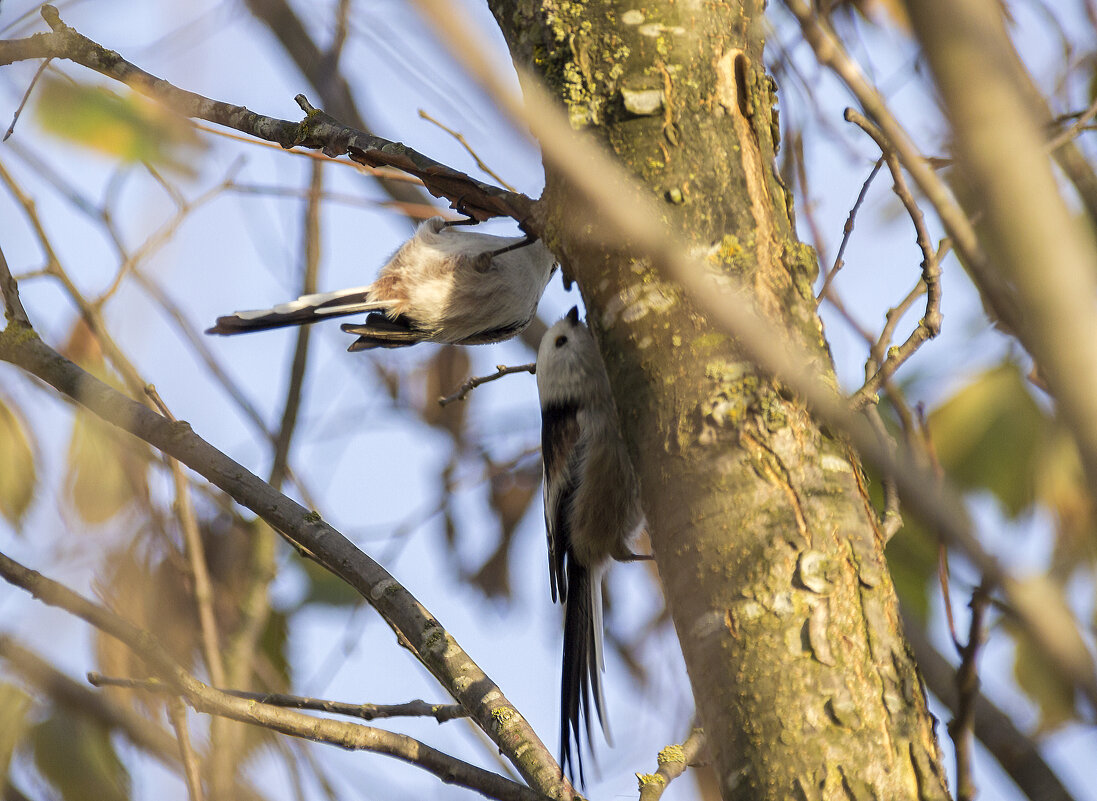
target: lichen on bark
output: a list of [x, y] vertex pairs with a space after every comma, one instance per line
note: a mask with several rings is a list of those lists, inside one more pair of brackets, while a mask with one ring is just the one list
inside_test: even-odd
[[[816, 424], [803, 404], [778, 382], [762, 374], [738, 351], [733, 339], [713, 329], [679, 289], [626, 249], [612, 253], [586, 240], [596, 210], [580, 208], [564, 177], [549, 169], [542, 204], [557, 251], [580, 286], [614, 389], [620, 421], [639, 475], [657, 562], [725, 798], [948, 798], [934, 732], [914, 665], [902, 636], [895, 598], [860, 466], [846, 445]], [[572, 126], [600, 139], [662, 205], [664, 220], [716, 274], [746, 285], [757, 308], [806, 350], [837, 386], [811, 286], [818, 272], [814, 252], [795, 238], [791, 199], [774, 167], [779, 137], [775, 85], [763, 69], [761, 2], [568, 2], [545, 0], [508, 3], [489, 1], [516, 60], [532, 66], [567, 106]]]

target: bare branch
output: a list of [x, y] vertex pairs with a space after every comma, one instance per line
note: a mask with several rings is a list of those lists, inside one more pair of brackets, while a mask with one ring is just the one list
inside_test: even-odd
[[[925, 312], [918, 324], [900, 347], [888, 348], [892, 331], [903, 313], [888, 314], [888, 325], [874, 347], [867, 368], [876, 367], [875, 371], [853, 397], [853, 408], [861, 408], [872, 402], [881, 386], [890, 379], [902, 364], [913, 355], [924, 342], [936, 336], [940, 330], [942, 319], [940, 308], [941, 299], [940, 278], [941, 271], [935, 250], [930, 240], [922, 212], [907, 186], [898, 157], [877, 127], [853, 109], [846, 109], [845, 117], [867, 132], [880, 147], [893, 178], [893, 188], [914, 224], [917, 243], [923, 254], [921, 283], [927, 298]], [[911, 301], [922, 293], [916, 289], [910, 296]]]
[[984, 640], [983, 621], [989, 598], [988, 589], [985, 582], [973, 591], [970, 603], [971, 617], [967, 642], [961, 650], [961, 663], [956, 675], [957, 696], [958, 700], [954, 718], [948, 723], [948, 730], [955, 747], [957, 778], [956, 801], [973, 801], [976, 794], [973, 777], [972, 735], [974, 727], [975, 705], [980, 685], [977, 666], [977, 658]]
[[13, 115], [12, 121], [5, 133], [3, 137], [0, 141], [6, 142], [12, 135], [19, 118], [36, 84], [50, 63], [51, 59], [46, 59], [39, 67], [35, 73]]
[[[999, 280], [1010, 282], [1024, 311], [1024, 320], [1013, 330], [1032, 356], [1057, 403], [1057, 411], [1071, 431], [1085, 471], [1090, 495], [1097, 498], [1097, 379], [1097, 319], [1092, 302], [1097, 295], [1097, 243], [1092, 230], [1068, 207], [1046, 152], [1044, 131], [1036, 122], [1046, 116], [1025, 88], [1032, 80], [1013, 46], [997, 0], [927, 0], [906, 3], [916, 35], [921, 40], [951, 124], [957, 156], [972, 201], [981, 212], [982, 234], [992, 243]], [[982, 287], [985, 277], [977, 272], [976, 279]]]
[[502, 801], [541, 801], [542, 794], [485, 770], [456, 759], [409, 737], [358, 724], [315, 717], [230, 696], [199, 681], [175, 662], [153, 635], [72, 591], [0, 553], [0, 576], [13, 585], [22, 587], [44, 603], [66, 610], [127, 645], [196, 710], [267, 728], [292, 736], [355, 750], [367, 750], [397, 758], [420, 767], [447, 782], [470, 788]]
[[[176, 513], [183, 536], [185, 554], [191, 569], [204, 658], [212, 681], [219, 686], [226, 681], [216, 617], [214, 611], [213, 583], [211, 579], [187, 479], [179, 462], [169, 458], [174, 488]], [[146, 393], [165, 417], [174, 422], [174, 418], [153, 385], [147, 385]]]
[[481, 385], [498, 379], [504, 376], [521, 372], [535, 373], [535, 362], [514, 366], [498, 365], [495, 373], [481, 377], [472, 377], [461, 384], [459, 388], [449, 395], [438, 399], [439, 406], [445, 406], [456, 401], [462, 401], [466, 399], [471, 391]]
[[203, 801], [204, 797], [200, 772], [199, 762], [190, 740], [187, 723], [186, 708], [182, 701], [175, 695], [167, 699], [167, 706], [170, 721], [176, 733], [189, 797], [190, 801]]
[[380, 614], [425, 666], [464, 707], [531, 785], [554, 797], [566, 797], [571, 792], [554, 759], [525, 718], [514, 707], [499, 688], [463, 650], [442, 625], [385, 570], [319, 517], [281, 494], [197, 436], [184, 421], [174, 423], [111, 388], [55, 352], [31, 332], [27, 337], [0, 336], [0, 358], [33, 374], [105, 420], [142, 439], [187, 465], [257, 514], [299, 548], [356, 589]]
[[[276, 488], [280, 488], [285, 477], [290, 446], [295, 428], [300, 405], [308, 354], [308, 348], [311, 330], [311, 326], [300, 326], [297, 330], [295, 348], [290, 370], [290, 378], [277, 438], [275, 444], [269, 483]], [[320, 227], [321, 194], [323, 183], [323, 170], [321, 162], [313, 162], [310, 185], [307, 197], [304, 219], [304, 235], [303, 274], [300, 295], [308, 295], [317, 292], [321, 234]]]
[[[168, 457], [175, 495], [175, 512], [183, 536], [184, 550], [193, 582], [202, 651], [209, 675], [215, 686], [223, 686], [226, 682], [225, 664], [222, 656], [221, 639], [214, 610], [214, 591], [202, 539], [190, 494], [190, 487], [182, 466], [177, 460]], [[211, 794], [218, 795], [231, 786], [232, 776], [231, 764], [224, 756], [229, 735], [226, 719], [218, 717], [212, 721], [209, 738], [208, 760]], [[185, 727], [186, 721], [185, 710], [175, 708], [181, 704], [177, 699], [168, 699], [169, 717], [175, 729], [181, 750], [185, 776], [192, 799], [202, 798], [202, 786]], [[145, 387], [146, 394], [163, 416], [172, 421], [176, 420], [152, 384]]]
[[[246, 8], [261, 22], [268, 27], [304, 77], [316, 90], [323, 106], [335, 117], [358, 129], [369, 131], [369, 126], [358, 108], [348, 81], [338, 70], [348, 27], [348, 3], [341, 0], [335, 12], [335, 32], [330, 46], [325, 50], [311, 36], [307, 28], [290, 3], [285, 0], [245, 0]], [[374, 175], [384, 190], [402, 209], [423, 208], [425, 197], [417, 188], [402, 185], [405, 181], [402, 174], [382, 171]]]
[[517, 190], [489, 167], [469, 144], [463, 134], [448, 127], [430, 115], [421, 107], [418, 111], [419, 116], [435, 125], [455, 139], [474, 160], [478, 168], [494, 180], [501, 186], [512, 192]]
[[864, 201], [870, 186], [883, 165], [884, 160], [882, 156], [876, 162], [865, 181], [850, 211], [843, 229], [843, 235], [837, 255], [831, 268], [826, 274], [821, 289], [816, 296], [820, 299], [827, 295], [829, 287], [833, 280], [844, 264], [843, 256], [853, 231], [857, 213]]
[[22, 305], [20, 300], [17, 282], [12, 275], [1, 246], [0, 248], [0, 292], [3, 296], [5, 312], [5, 317], [8, 322], [30, 327], [30, 322], [25, 310]]
[[[369, 720], [398, 717], [433, 717], [440, 723], [469, 716], [462, 706], [450, 704], [430, 704], [419, 699], [399, 704], [356, 704], [281, 693], [264, 693], [218, 688], [221, 692], [239, 698], [254, 700], [273, 706], [326, 712]], [[110, 686], [144, 690], [150, 692], [170, 692], [170, 688], [158, 681], [104, 676], [96, 672], [92, 672], [87, 675], [88, 682], [97, 687]]]
[[0, 65], [36, 58], [50, 58], [70, 60], [121, 82], [183, 115], [223, 125], [288, 148], [298, 146], [320, 150], [333, 159], [346, 153], [354, 161], [371, 167], [384, 166], [393, 167], [421, 179], [426, 189], [434, 196], [447, 198], [456, 209], [479, 220], [505, 215], [515, 219], [527, 233], [534, 233], [530, 198], [479, 181], [403, 145], [342, 124], [313, 106], [300, 94], [295, 99], [307, 115], [299, 124], [255, 113], [244, 107], [221, 102], [181, 89], [147, 72], [64, 24], [56, 8], [47, 5], [42, 7], [42, 15], [53, 31], [18, 40], [0, 41]]
[[1080, 135], [1097, 115], [1097, 99], [1095, 99], [1085, 111], [1077, 117], [1072, 124], [1062, 131], [1047, 144], [1048, 151], [1053, 152], [1059, 149]]
[[977, 279], [977, 283], [997, 317], [1016, 331], [1019, 323], [1014, 302], [1007, 287], [995, 273], [984, 252], [972, 224], [946, 184], [935, 173], [891, 112], [883, 98], [849, 55], [840, 40], [806, 0], [785, 0], [785, 4], [797, 19], [805, 39], [813, 49], [819, 63], [828, 68], [849, 88], [866, 112], [880, 127], [917, 185], [933, 205], [954, 242], [961, 260]]

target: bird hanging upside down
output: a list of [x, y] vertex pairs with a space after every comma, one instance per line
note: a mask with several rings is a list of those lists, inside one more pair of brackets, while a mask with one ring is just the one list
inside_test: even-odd
[[399, 248], [370, 285], [310, 295], [264, 310], [242, 311], [220, 317], [206, 333], [228, 335], [317, 322], [328, 318], [367, 313], [365, 322], [342, 324], [342, 330], [358, 336], [348, 351], [403, 347], [425, 342], [472, 345], [502, 341], [520, 333], [530, 324], [541, 296], [555, 268], [555, 257], [540, 241], [525, 237], [501, 237], [450, 226], [439, 216], [424, 221], [413, 236]]

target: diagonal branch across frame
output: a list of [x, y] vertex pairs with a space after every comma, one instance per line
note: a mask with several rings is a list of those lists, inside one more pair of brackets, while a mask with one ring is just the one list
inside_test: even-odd
[[222, 125], [287, 148], [298, 146], [321, 151], [332, 159], [346, 154], [352, 161], [372, 167], [385, 166], [397, 169], [421, 179], [425, 187], [433, 196], [447, 199], [452, 207], [479, 221], [501, 216], [512, 217], [527, 234], [537, 234], [532, 213], [534, 202], [528, 196], [485, 183], [399, 143], [345, 125], [313, 106], [301, 93], [294, 98], [306, 114], [300, 123], [259, 114], [241, 106], [218, 101], [181, 89], [127, 61], [118, 53], [102, 46], [65, 24], [54, 6], [44, 4], [40, 12], [52, 31], [16, 40], [0, 41], [0, 66], [19, 61], [40, 58], [66, 59], [119, 81], [184, 116]]

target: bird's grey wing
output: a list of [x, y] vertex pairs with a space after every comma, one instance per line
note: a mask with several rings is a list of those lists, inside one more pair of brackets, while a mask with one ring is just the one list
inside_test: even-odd
[[580, 428], [578, 418], [578, 405], [574, 403], [550, 403], [542, 408], [542, 454], [544, 466], [544, 501], [549, 555], [550, 585], [554, 602], [567, 600], [567, 579], [564, 567], [564, 559], [570, 537], [568, 512], [578, 485], [580, 460], [579, 447]]

